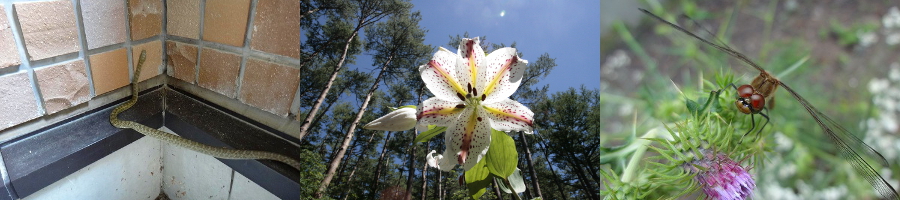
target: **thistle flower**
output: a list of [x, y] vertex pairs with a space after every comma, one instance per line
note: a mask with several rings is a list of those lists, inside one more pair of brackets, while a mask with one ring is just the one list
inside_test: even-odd
[[755, 182], [744, 167], [743, 167], [723, 153], [714, 153], [709, 149], [700, 151], [705, 155], [689, 163], [686, 167], [689, 171], [695, 174], [694, 179], [701, 184], [702, 190], [712, 199], [746, 199], [751, 195], [755, 187]]

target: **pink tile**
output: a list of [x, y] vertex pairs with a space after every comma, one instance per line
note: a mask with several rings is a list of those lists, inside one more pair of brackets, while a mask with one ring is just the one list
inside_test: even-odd
[[0, 77], [0, 95], [0, 103], [0, 118], [0, 130], [8, 128], [35, 118], [40, 117], [39, 109], [35, 97], [35, 93], [30, 81], [27, 73], [22, 72], [1, 76]]
[[249, 13], [250, 0], [218, 0], [214, 1], [206, 1], [206, 6], [204, 11], [203, 40], [215, 42], [239, 47], [243, 46]]
[[256, 15], [253, 24], [251, 42], [252, 49], [295, 58], [299, 58], [300, 34], [299, 19], [300, 21], [300, 5], [299, 1], [293, 0], [259, 0], [256, 9]]
[[198, 85], [205, 88], [209, 89], [229, 97], [234, 99], [237, 81], [240, 70], [241, 57], [239, 55], [216, 50], [208, 48], [203, 48], [201, 55]]
[[19, 55], [10, 27], [10, 23], [5, 14], [6, 12], [4, 7], [0, 5], [0, 13], [4, 13], [0, 17], [0, 70], [7, 67], [16, 66], [20, 64]]
[[189, 83], [193, 83], [195, 82], [198, 48], [194, 45], [171, 41], [167, 41], [166, 54], [168, 59], [167, 68], [168, 75], [180, 79]]
[[138, 40], [148, 38], [157, 35], [161, 33], [163, 11], [162, 0], [128, 0], [131, 33], [132, 40]]
[[132, 50], [132, 55], [133, 61], [132, 66], [137, 67], [140, 56], [142, 50], [146, 50], [146, 59], [141, 73], [139, 78], [139, 82], [149, 79], [161, 74], [160, 68], [163, 67], [162, 62], [162, 42], [158, 40], [134, 46]]
[[90, 100], [90, 86], [83, 60], [79, 60], [52, 66], [40, 68], [35, 71], [38, 83], [45, 108], [49, 114], [55, 113], [62, 110], [85, 102]]
[[170, 35], [173, 35], [190, 38], [197, 39], [199, 38], [200, 18], [200, 0], [166, 0], [167, 16], [167, 30]]
[[244, 103], [281, 116], [286, 116], [289, 110], [299, 83], [299, 70], [294, 68], [255, 59], [251, 59], [247, 61], [246, 68], [242, 80], [239, 99]]
[[125, 42], [126, 35], [125, 20], [125, 2], [121, 0], [89, 0], [85, 1], [81, 1], [81, 8], [87, 44], [89, 49]]
[[51, 57], [78, 51], [78, 31], [75, 20], [74, 9], [71, 1], [67, 0], [61, 0], [59, 1], [35, 2], [14, 3], [14, 5], [23, 34], [27, 51], [31, 60], [38, 60]]

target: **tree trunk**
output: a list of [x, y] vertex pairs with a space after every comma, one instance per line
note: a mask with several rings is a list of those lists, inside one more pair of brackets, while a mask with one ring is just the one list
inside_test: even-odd
[[439, 170], [438, 171], [438, 183], [436, 184], [438, 189], [437, 189], [436, 193], [437, 191], [438, 200], [442, 200], [443, 198], [443, 187], [442, 189], [443, 184], [443, 180], [442, 175], [444, 173]]
[[525, 136], [524, 132], [519, 131], [519, 136], [520, 134], [520, 139], [522, 142], [525, 149], [526, 157], [526, 161], [528, 165], [530, 173], [532, 180], [534, 191], [535, 191], [537, 196], [543, 198], [540, 187], [538, 181], [538, 177], [534, 169], [534, 163], [533, 165], [532, 155], [529, 146], [529, 144]]
[[[380, 191], [379, 189], [380, 177], [382, 169], [382, 164], [386, 154], [386, 146], [382, 149], [381, 154], [377, 163], [376, 166], [375, 176], [372, 185], [373, 185], [372, 190], [375, 191]], [[387, 136], [384, 141], [385, 146], [390, 139], [391, 137], [391, 132], [387, 132]]]
[[[409, 158], [408, 156], [409, 163], [407, 167], [408, 171], [407, 180], [407, 184], [406, 191], [411, 193], [412, 183], [413, 178], [414, 174], [414, 162], [416, 147], [415, 142], [414, 144], [415, 139], [413, 138], [410, 142], [412, 147], [410, 151]], [[420, 105], [422, 103], [421, 98], [423, 91], [424, 87], [420, 87], [419, 91], [417, 95], [417, 101]]]
[[[562, 188], [562, 183], [561, 179], [557, 173], [549, 159], [549, 155], [545, 151], [544, 155], [551, 172], [553, 173], [555, 178], [554, 180], [556, 187], [557, 185], [557, 190], [561, 197], [565, 200], [567, 200], [567, 196], [563, 189]], [[538, 142], [539, 145], [541, 145], [541, 149], [547, 149], [546, 144], [545, 146], [542, 142]]]
[[[362, 149], [362, 151], [357, 157], [355, 164], [346, 180], [347, 189], [345, 193], [342, 193], [343, 198], [341, 199], [347, 199], [347, 197], [349, 193], [352, 188], [352, 181], [357, 170], [359, 166], [359, 164], [365, 156], [366, 154], [365, 150], [370, 148], [371, 147], [372, 141], [374, 138], [376, 132], [373, 132], [366, 144]], [[378, 191], [374, 191], [372, 192], [376, 192]]]
[[[422, 180], [423, 181], [422, 188], [420, 194], [422, 194], [422, 200], [426, 200], [425, 199], [427, 193], [426, 191], [427, 183], [427, 179], [426, 175], [428, 164], [427, 166], [427, 163], [423, 165]], [[429, 147], [429, 143], [426, 142], [426, 146], [425, 149], [427, 150]]]
[[503, 200], [502, 194], [503, 194], [499, 188], [497, 180], [493, 178], [491, 178], [492, 180], [492, 188], [494, 192], [497, 197], [495, 198], [498, 200]]
[[[365, 113], [372, 96], [378, 87], [381, 79], [386, 72], [387, 67], [390, 63], [393, 56], [390, 56], [383, 66], [371, 88], [368, 92], [365, 99], [358, 112], [354, 120], [350, 125], [338, 154], [330, 164], [329, 169], [318, 190], [315, 196], [317, 198], [321, 198], [325, 190], [328, 186], [333, 178], [338, 165], [339, 165], [345, 153], [350, 142], [353, 138], [356, 126]], [[326, 85], [326, 89], [320, 97], [319, 101], [323, 100], [329, 88], [337, 74], [337, 70], [332, 76], [331, 81]], [[313, 107], [314, 111], [309, 114], [312, 115], [317, 108]], [[322, 102], [317, 102], [317, 107]], [[311, 119], [308, 115], [307, 120]], [[301, 126], [301, 135], [303, 131]], [[308, 128], [308, 124], [304, 125]], [[346, 48], [345, 50], [345, 56], [346, 54]]]
[[359, 30], [359, 26], [353, 33], [348, 39], [345, 46], [340, 60], [337, 64], [329, 80], [325, 86], [319, 97], [315, 102], [309, 113], [304, 120], [299, 133], [298, 138], [301, 142], [308, 133], [308, 131], [312, 123], [312, 120], [316, 115], [319, 109], [327, 95], [339, 72], [346, 60], [347, 55], [353, 40], [357, 35]]

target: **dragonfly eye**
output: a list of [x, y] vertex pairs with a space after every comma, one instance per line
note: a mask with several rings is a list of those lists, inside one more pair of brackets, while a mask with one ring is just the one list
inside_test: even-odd
[[739, 87], [738, 88], [738, 96], [741, 97], [747, 98], [752, 96], [752, 95], [756, 93], [756, 91], [752, 86], [748, 85], [743, 85]]
[[758, 94], [754, 94], [750, 96], [749, 102], [751, 106], [752, 110], [757, 111], [757, 112], [762, 110], [764, 108], [765, 104], [765, 99], [762, 95]]

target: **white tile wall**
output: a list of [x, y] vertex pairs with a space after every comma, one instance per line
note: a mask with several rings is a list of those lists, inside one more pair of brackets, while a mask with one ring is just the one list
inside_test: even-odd
[[[230, 199], [237, 200], [246, 199], [273, 200], [279, 198], [212, 157], [167, 144], [163, 144], [154, 138], [144, 137], [60, 180], [23, 199], [31, 200], [80, 199], [155, 199], [162, 189], [170, 199]], [[172, 131], [164, 127], [159, 129], [171, 133]]]

